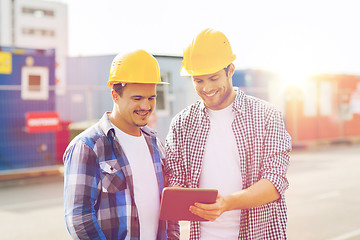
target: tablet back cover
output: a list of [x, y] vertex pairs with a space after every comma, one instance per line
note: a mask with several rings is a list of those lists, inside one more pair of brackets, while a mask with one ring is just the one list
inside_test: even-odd
[[215, 202], [217, 195], [218, 191], [215, 189], [209, 189], [187, 188], [164, 188], [161, 201], [160, 214], [160, 220], [175, 220], [198, 221], [207, 221], [207, 220], [193, 214], [189, 211], [189, 207], [196, 202], [209, 204]]

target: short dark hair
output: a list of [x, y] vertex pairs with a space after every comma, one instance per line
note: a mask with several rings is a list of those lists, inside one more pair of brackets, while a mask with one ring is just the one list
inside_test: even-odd
[[226, 76], [228, 76], [229, 69], [231, 64], [228, 65], [228, 66], [224, 68], [225, 72], [226, 72]]
[[113, 84], [113, 89], [114, 89], [116, 93], [118, 93], [119, 96], [122, 97], [123, 89], [125, 88], [126, 84], [118, 83], [117, 84]]

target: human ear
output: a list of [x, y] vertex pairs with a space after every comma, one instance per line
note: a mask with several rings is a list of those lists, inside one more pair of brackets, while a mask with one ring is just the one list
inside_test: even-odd
[[112, 89], [111, 92], [112, 98], [114, 102], [117, 101], [118, 97], [118, 95], [114, 89]]
[[231, 63], [229, 67], [229, 69], [228, 74], [230, 78], [232, 77], [235, 71], [235, 67], [233, 63]]

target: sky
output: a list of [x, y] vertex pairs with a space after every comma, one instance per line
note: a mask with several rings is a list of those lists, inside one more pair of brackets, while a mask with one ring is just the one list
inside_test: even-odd
[[58, 0], [68, 4], [69, 22], [69, 56], [105, 55], [126, 52], [136, 49], [143, 49], [153, 54], [159, 54], [182, 55], [183, 48], [190, 44], [194, 36], [205, 28], [212, 28], [223, 32], [230, 41], [233, 51], [236, 55], [235, 66], [240, 69], [251, 68], [270, 70], [299, 76], [318, 73], [337, 73], [360, 74], [360, 1], [354, 0], [247, 0], [151, 0]]

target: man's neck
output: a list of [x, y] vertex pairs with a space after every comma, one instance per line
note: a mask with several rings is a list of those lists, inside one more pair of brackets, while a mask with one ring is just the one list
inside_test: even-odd
[[120, 117], [119, 119], [116, 114], [117, 113], [111, 112], [108, 116], [111, 123], [117, 127], [119, 129], [125, 133], [134, 136], [141, 136], [141, 128], [139, 127], [134, 126], [126, 123], [122, 121], [119, 121]]

